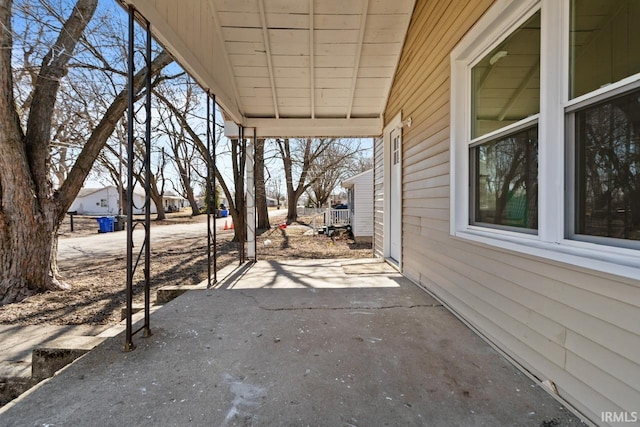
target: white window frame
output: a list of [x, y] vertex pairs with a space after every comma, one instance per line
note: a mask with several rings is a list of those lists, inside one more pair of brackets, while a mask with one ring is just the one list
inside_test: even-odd
[[[565, 146], [566, 108], [640, 80], [640, 75], [635, 75], [578, 98], [569, 100], [569, 0], [498, 0], [465, 36], [451, 54], [451, 117], [450, 160], [451, 164], [450, 187], [450, 234], [456, 238], [488, 245], [505, 250], [513, 251], [635, 279], [640, 279], [640, 251], [565, 238], [566, 229], [565, 212]], [[538, 234], [535, 235], [474, 225], [470, 225], [469, 146], [471, 139], [471, 67], [539, 9], [541, 9], [540, 111], [538, 123], [538, 190]]]

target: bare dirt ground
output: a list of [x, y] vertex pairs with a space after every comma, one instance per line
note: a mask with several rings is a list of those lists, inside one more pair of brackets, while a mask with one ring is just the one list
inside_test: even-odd
[[[28, 298], [18, 303], [0, 306], [0, 324], [33, 325], [39, 324], [60, 325], [111, 325], [119, 322], [121, 309], [125, 305], [126, 261], [124, 257], [109, 259], [86, 259], [59, 263], [60, 270], [71, 289], [67, 291], [48, 292]], [[358, 245], [345, 236], [330, 238], [323, 235], [313, 235], [305, 234], [309, 229], [303, 226], [310, 218], [300, 218], [300, 222], [284, 229], [275, 227], [262, 233], [257, 240], [258, 259], [265, 260], [340, 258], [366, 258], [372, 256], [371, 245]], [[207, 269], [206, 236], [198, 238], [184, 238], [178, 243], [151, 245], [152, 304], [155, 300], [155, 289], [166, 285], [197, 284], [206, 279]], [[218, 232], [217, 259], [218, 270], [238, 260], [238, 245], [232, 242], [233, 231]], [[74, 221], [74, 233], [70, 232], [69, 218], [61, 227], [60, 239], [96, 234], [98, 227], [95, 218], [75, 216]], [[153, 227], [162, 227], [177, 223], [206, 222], [206, 215], [192, 217], [185, 213], [169, 214], [166, 220], [153, 222]], [[134, 304], [143, 302], [142, 269], [137, 270]], [[275, 225], [282, 223], [285, 218], [272, 218], [271, 223]]]

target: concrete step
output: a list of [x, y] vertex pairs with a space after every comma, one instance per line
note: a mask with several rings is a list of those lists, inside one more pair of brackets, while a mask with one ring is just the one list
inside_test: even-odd
[[190, 290], [206, 289], [206, 280], [200, 284], [194, 285], [185, 285], [165, 286], [158, 289], [156, 293], [156, 304], [164, 304], [169, 302]]
[[89, 336], [66, 336], [51, 341], [40, 347], [34, 349], [32, 355], [32, 378], [37, 381], [52, 377], [56, 372], [83, 355], [87, 353], [105, 340], [107, 337]]

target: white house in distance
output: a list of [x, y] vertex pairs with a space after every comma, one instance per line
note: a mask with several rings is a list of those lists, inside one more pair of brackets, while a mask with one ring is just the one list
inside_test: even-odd
[[347, 197], [350, 214], [352, 230], [355, 240], [359, 243], [372, 242], [373, 232], [373, 168], [343, 181], [342, 186], [347, 189], [348, 196]]
[[118, 206], [119, 200], [117, 187], [113, 186], [107, 186], [100, 188], [82, 188], [79, 192], [76, 198], [69, 209], [72, 212], [76, 212], [81, 215], [118, 215]]
[[175, 212], [187, 206], [187, 200], [183, 197], [177, 194], [173, 190], [169, 190], [164, 192], [163, 196], [163, 200], [164, 208], [165, 212]]
[[[119, 211], [118, 206], [119, 201], [118, 194], [118, 190], [116, 186], [111, 185], [99, 188], [82, 188], [68, 211], [72, 212], [76, 212], [80, 215], [117, 215]], [[165, 211], [172, 211], [184, 207], [185, 203], [184, 198], [168, 190], [163, 197], [164, 207]], [[134, 214], [144, 214], [143, 208], [145, 199], [144, 191], [136, 189], [133, 196]], [[155, 204], [152, 199], [151, 204], [151, 214], [158, 213]]]

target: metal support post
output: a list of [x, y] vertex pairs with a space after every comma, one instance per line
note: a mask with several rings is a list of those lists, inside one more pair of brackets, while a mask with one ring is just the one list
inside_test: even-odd
[[[212, 163], [212, 178], [211, 182], [213, 193], [213, 197], [214, 201], [217, 200], [216, 173], [215, 175], [216, 167], [216, 125], [216, 98], [215, 94], [211, 96], [212, 106], [212, 115], [213, 129], [210, 156]], [[217, 229], [214, 217], [213, 238], [213, 271], [214, 277], [213, 284], [217, 283]]]
[[132, 339], [132, 326], [133, 276], [134, 271], [133, 264], [133, 186], [135, 185], [133, 175], [134, 141], [134, 76], [135, 69], [134, 60], [134, 10], [131, 6], [128, 11], [129, 12], [128, 29], [128, 71], [127, 75], [128, 95], [127, 122], [127, 159], [127, 242], [126, 267], [127, 271], [126, 292], [126, 338], [124, 350], [129, 352], [135, 348]]
[[[151, 56], [152, 52], [152, 39], [150, 25], [149, 21], [145, 21], [146, 37], [145, 62], [146, 66], [145, 87], [145, 109], [146, 113], [145, 122], [145, 220], [145, 241], [144, 245], [145, 249], [144, 280], [144, 293], [145, 297], [144, 308], [145, 315], [143, 331], [143, 336], [148, 337], [152, 335], [150, 328], [150, 256], [151, 252], [150, 248], [151, 226], [151, 200], [150, 193], [151, 171], [151, 115], [152, 107], [151, 103], [152, 87], [152, 79], [151, 72], [152, 60]], [[155, 208], [158, 209], [163, 209], [162, 205]]]
[[[245, 226], [243, 227], [237, 228], [239, 244], [239, 262], [241, 266], [245, 262], [246, 222], [246, 200], [244, 190], [240, 196], [236, 195], [236, 199], [238, 202], [238, 206], [236, 206], [238, 213], [244, 220]], [[235, 179], [244, 183], [245, 176], [246, 156], [246, 149], [245, 130], [243, 126], [239, 126], [239, 139], [238, 144], [240, 160], [239, 161], [239, 172]], [[244, 186], [242, 186], [243, 190]]]
[[[150, 324], [150, 254], [151, 202], [150, 193], [151, 161], [151, 62], [151, 34], [149, 21], [145, 21], [145, 29], [147, 33], [144, 59], [146, 68], [145, 83], [145, 134], [144, 138], [145, 200], [144, 211], [145, 217], [142, 223], [144, 227], [144, 241], [134, 261], [133, 247], [134, 249], [133, 232], [139, 222], [134, 221], [133, 214], [134, 205], [133, 200], [134, 191], [137, 181], [134, 174], [135, 152], [135, 130], [134, 125], [136, 121], [134, 105], [135, 101], [135, 87], [134, 83], [135, 65], [134, 61], [135, 9], [130, 6], [129, 11], [128, 69], [127, 78], [128, 91], [127, 126], [127, 241], [126, 268], [127, 273], [126, 290], [126, 323], [124, 352], [134, 350], [133, 335], [143, 330], [143, 336], [147, 337], [151, 335]], [[144, 325], [139, 329], [133, 332], [133, 289], [135, 272], [144, 251]]]
[[[207, 203], [207, 254], [208, 288], [217, 282], [216, 224], [216, 212], [218, 208], [215, 204], [216, 199], [215, 178], [215, 96], [210, 95], [207, 91], [206, 135], [207, 153], [207, 170], [206, 193], [208, 198]], [[213, 133], [211, 129], [212, 114], [213, 116]], [[212, 269], [213, 271], [213, 282], [212, 279]], [[212, 202], [214, 206], [210, 206]], [[212, 245], [213, 247], [213, 255], [212, 252]]]

